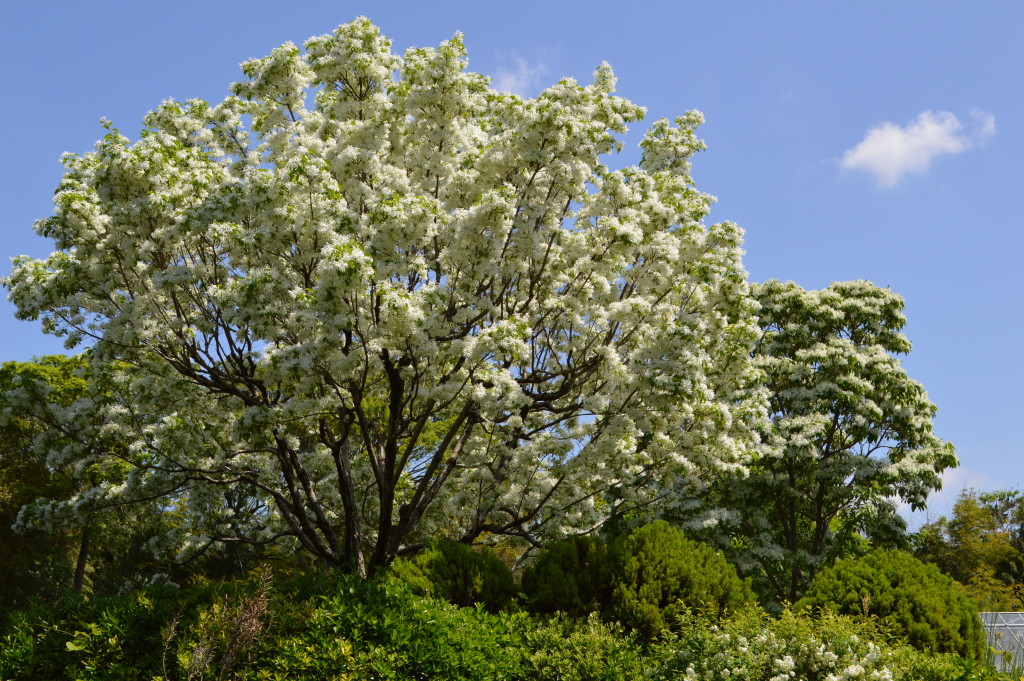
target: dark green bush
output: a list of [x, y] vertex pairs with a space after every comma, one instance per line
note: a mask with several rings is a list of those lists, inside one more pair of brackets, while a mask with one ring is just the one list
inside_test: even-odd
[[613, 567], [606, 542], [599, 537], [587, 536], [578, 536], [554, 543], [542, 550], [535, 560], [522, 574], [521, 587], [531, 611], [546, 614], [562, 612], [572, 617], [580, 617], [602, 610], [602, 604], [609, 602], [613, 580]]
[[719, 618], [755, 599], [748, 581], [739, 578], [735, 569], [720, 552], [704, 544], [687, 539], [681, 531], [664, 521], [657, 521], [633, 531], [629, 536], [614, 541], [615, 583], [607, 615], [649, 640], [669, 627], [683, 612], [690, 610]]
[[972, 660], [982, 659], [985, 651], [985, 638], [977, 607], [957, 586], [951, 578], [940, 572], [937, 567], [923, 563], [907, 553], [891, 550], [875, 550], [862, 557], [843, 559], [817, 576], [804, 597], [797, 604], [799, 608], [828, 608], [853, 617], [877, 620], [882, 627], [894, 634], [902, 637], [914, 647], [927, 652], [951, 652]]
[[151, 587], [113, 597], [95, 597], [88, 600], [72, 594], [55, 606], [39, 605], [10, 614], [0, 635], [0, 679], [7, 681], [25, 681], [69, 679], [120, 679], [149, 678], [161, 667], [163, 632], [176, 613], [194, 613], [196, 601], [209, 597], [209, 590], [198, 588], [187, 591], [166, 587]]
[[647, 641], [667, 629], [679, 614], [691, 610], [717, 617], [755, 599], [748, 582], [739, 578], [734, 567], [719, 552], [704, 544], [687, 539], [681, 531], [664, 521], [657, 521], [607, 543], [599, 537], [579, 537], [554, 544], [546, 548], [523, 574], [522, 587], [530, 610], [541, 613], [562, 612], [576, 617], [598, 611], [607, 619], [620, 622]]
[[392, 575], [409, 586], [415, 594], [446, 600], [453, 604], [464, 607], [481, 604], [490, 612], [496, 612], [509, 606], [517, 596], [518, 592], [512, 573], [501, 559], [485, 548], [473, 548], [465, 544], [448, 540], [439, 540], [411, 559], [403, 559], [396, 561], [391, 570]]

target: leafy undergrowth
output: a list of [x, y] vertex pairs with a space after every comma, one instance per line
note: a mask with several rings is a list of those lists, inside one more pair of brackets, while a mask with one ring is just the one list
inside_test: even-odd
[[416, 595], [392, 578], [366, 583], [346, 577], [297, 577], [272, 579], [266, 572], [244, 581], [200, 585], [182, 589], [154, 587], [106, 599], [67, 599], [59, 608], [35, 607], [9, 614], [0, 625], [0, 677], [3, 681], [80, 679], [153, 681], [447, 679], [571, 681], [645, 679], [837, 680], [842, 679], [971, 680], [1007, 678], [951, 655], [927, 655], [887, 638], [868, 623], [857, 623], [840, 616], [786, 613], [774, 619], [752, 606], [721, 622], [702, 615], [684, 614], [675, 632], [650, 645], [641, 644], [618, 626], [596, 618], [536, 617], [517, 609], [490, 614], [481, 607], [462, 608]]

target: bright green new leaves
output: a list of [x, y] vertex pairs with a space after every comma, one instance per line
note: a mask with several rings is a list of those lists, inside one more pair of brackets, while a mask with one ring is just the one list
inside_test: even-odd
[[959, 496], [950, 515], [924, 525], [916, 536], [916, 557], [937, 565], [945, 572], [964, 585], [983, 611], [1018, 611], [1024, 608], [1024, 496], [1018, 491], [1003, 491], [979, 493], [974, 490], [965, 490]]
[[[609, 517], [668, 496], [679, 478], [700, 469], [742, 465], [764, 406], [748, 356], [756, 328], [740, 257], [741, 231], [733, 225], [702, 225], [711, 199], [692, 188], [687, 159], [702, 146], [694, 135], [699, 113], [656, 124], [644, 141], [641, 166], [611, 172], [604, 163], [643, 109], [613, 94], [614, 76], [604, 64], [589, 87], [564, 79], [531, 100], [490, 90], [484, 76], [468, 72], [461, 37], [397, 56], [370, 21], [360, 19], [298, 47], [289, 43], [243, 65], [245, 78], [221, 104], [165, 102], [146, 117], [147, 128], [136, 142], [112, 129], [92, 153], [64, 158], [67, 172], [55, 196], [55, 215], [36, 226], [58, 249], [44, 261], [20, 258], [6, 284], [22, 318], [42, 318], [45, 330], [93, 344], [94, 371], [117, 388], [100, 408], [104, 435], [126, 443], [136, 469], [131, 486], [108, 485], [110, 495], [172, 487], [188, 517], [209, 517], [230, 489], [247, 511], [235, 533], [255, 543], [288, 538], [323, 561], [368, 573], [389, 562], [403, 545], [441, 535], [471, 541], [485, 533], [518, 537], [524, 543], [597, 527]], [[200, 548], [230, 536], [224, 530], [196, 530], [186, 542]]]

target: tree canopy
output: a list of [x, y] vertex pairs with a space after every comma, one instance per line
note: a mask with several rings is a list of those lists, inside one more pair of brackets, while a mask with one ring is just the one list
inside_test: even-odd
[[952, 446], [933, 435], [932, 420], [936, 410], [921, 385], [908, 377], [895, 355], [908, 353], [911, 345], [901, 331], [905, 323], [901, 296], [865, 281], [839, 282], [820, 290], [805, 290], [791, 282], [770, 281], [751, 287], [760, 307], [761, 336], [754, 350], [754, 361], [762, 371], [769, 396], [771, 424], [764, 434], [762, 452], [745, 476], [712, 481], [708, 503], [712, 508], [702, 521], [730, 545], [744, 570], [762, 575], [775, 599], [796, 601], [821, 567], [850, 549], [850, 543], [859, 534], [875, 535], [903, 534], [905, 527], [892, 506], [896, 497], [919, 509], [930, 491], [941, 486], [940, 473], [957, 462]]
[[1024, 501], [1022, 492], [1014, 490], [987, 492], [963, 490], [954, 504], [951, 515], [925, 524], [917, 534], [917, 557], [934, 564], [961, 583], [984, 611], [1018, 611], [1024, 609]]
[[608, 518], [669, 496], [680, 478], [700, 469], [742, 466], [764, 405], [748, 355], [757, 327], [741, 261], [741, 231], [733, 224], [703, 225], [712, 199], [694, 189], [687, 159], [703, 146], [694, 133], [700, 113], [655, 122], [644, 136], [640, 166], [611, 171], [604, 162], [644, 109], [613, 95], [615, 80], [607, 64], [597, 68], [591, 86], [564, 79], [532, 99], [492, 91], [486, 77], [469, 72], [461, 37], [397, 55], [372, 23], [362, 18], [298, 46], [288, 43], [242, 66], [245, 78], [220, 103], [166, 101], [149, 114], [135, 142], [111, 126], [92, 152], [63, 157], [66, 173], [55, 195], [55, 214], [35, 226], [56, 248], [45, 260], [20, 257], [5, 284], [21, 318], [41, 319], [45, 331], [66, 337], [68, 346], [90, 343], [91, 382], [105, 386], [67, 409], [85, 434], [122, 441], [130, 470], [122, 479], [101, 481], [64, 502], [70, 506], [173, 494], [184, 518], [207, 519], [178, 540], [185, 551], [220, 541], [292, 541], [327, 564], [372, 573], [404, 549], [439, 535], [470, 541], [486, 532], [531, 541], [597, 527]]

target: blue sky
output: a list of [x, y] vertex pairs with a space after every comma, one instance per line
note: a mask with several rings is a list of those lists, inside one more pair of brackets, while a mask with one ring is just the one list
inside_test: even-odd
[[[697, 186], [719, 198], [710, 218], [736, 221], [747, 231], [746, 264], [753, 280], [778, 278], [816, 289], [837, 280], [866, 278], [906, 297], [907, 333], [915, 347], [903, 363], [939, 407], [936, 432], [956, 445], [963, 465], [947, 477], [947, 490], [930, 503], [930, 514], [948, 513], [952, 499], [963, 486], [997, 489], [1024, 487], [1019, 428], [1024, 422], [1024, 362], [1019, 347], [1024, 328], [1020, 311], [1022, 235], [1019, 210], [1024, 152], [1024, 39], [1024, 2], [993, 0], [981, 3], [928, 1], [647, 3], [474, 2], [462, 0], [403, 2], [232, 2], [55, 2], [10, 4], [0, 34], [0, 118], [7, 133], [0, 179], [2, 255], [46, 256], [50, 244], [31, 233], [32, 220], [49, 215], [62, 151], [86, 152], [103, 133], [97, 121], [105, 116], [130, 137], [139, 130], [144, 113], [166, 98], [219, 100], [240, 74], [237, 64], [289, 40], [299, 44], [361, 14], [375, 20], [399, 52], [410, 46], [435, 45], [457, 31], [464, 32], [472, 70], [495, 76], [495, 84], [530, 95], [565, 75], [587, 82], [598, 63], [607, 60], [617, 73], [619, 93], [649, 108], [647, 122], [699, 108], [708, 120], [701, 133], [710, 148], [693, 163]], [[42, 335], [35, 324], [15, 320], [9, 302], [0, 304], [0, 361], [62, 351], [59, 341]], [[643, 123], [626, 140], [635, 144]], [[637, 160], [631, 149], [621, 163]]]

